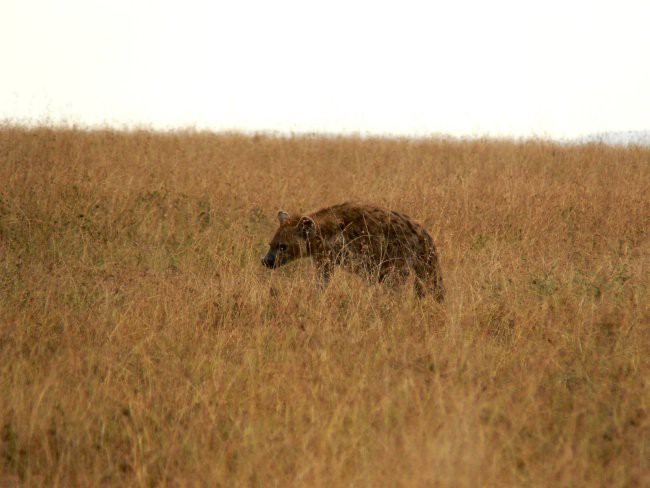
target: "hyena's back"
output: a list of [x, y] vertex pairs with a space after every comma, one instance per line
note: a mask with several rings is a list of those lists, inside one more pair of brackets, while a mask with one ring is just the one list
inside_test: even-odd
[[333, 260], [338, 264], [358, 273], [362, 272], [383, 281], [402, 281], [410, 274], [414, 275], [416, 291], [420, 295], [430, 292], [438, 301], [444, 298], [444, 291], [437, 253], [433, 240], [429, 234], [421, 225], [404, 214], [374, 206], [345, 203], [322, 209], [310, 215], [319, 228], [322, 241], [322, 258]]

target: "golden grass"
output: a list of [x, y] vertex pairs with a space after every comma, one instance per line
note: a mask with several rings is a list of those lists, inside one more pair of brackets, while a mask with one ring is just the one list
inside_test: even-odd
[[[260, 136], [3, 128], [0, 136], [0, 484], [92, 485], [417, 486], [639, 486], [650, 483], [649, 419], [650, 335], [650, 149], [590, 145], [571, 147], [542, 142], [408, 140]], [[409, 290], [393, 291], [364, 285], [356, 277], [338, 271], [327, 291], [319, 292], [308, 261], [270, 272], [258, 262], [274, 229], [277, 208], [306, 212], [348, 199], [396, 208], [426, 224], [439, 248], [448, 297], [444, 304], [415, 299]]]

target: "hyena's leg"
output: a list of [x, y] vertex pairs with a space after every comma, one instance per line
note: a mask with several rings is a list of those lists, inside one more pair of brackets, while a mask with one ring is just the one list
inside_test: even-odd
[[442, 278], [438, 266], [436, 262], [434, 266], [427, 265], [423, 266], [419, 266], [414, 269], [415, 273], [414, 288], [416, 295], [421, 298], [428, 294], [430, 294], [437, 302], [444, 302], [445, 290], [442, 282]]
[[320, 288], [324, 289], [328, 286], [333, 270], [333, 264], [329, 261], [324, 261], [316, 263], [317, 269], [318, 281]]
[[390, 288], [397, 289], [403, 285], [407, 281], [409, 274], [409, 268], [400, 264], [396, 265], [394, 264], [382, 266], [379, 271], [378, 281], [383, 284], [389, 286]]

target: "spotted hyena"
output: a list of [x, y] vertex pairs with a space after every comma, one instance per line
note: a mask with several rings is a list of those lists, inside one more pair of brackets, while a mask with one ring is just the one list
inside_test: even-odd
[[396, 284], [405, 282], [409, 275], [413, 275], [416, 294], [421, 296], [429, 292], [437, 301], [442, 301], [445, 295], [436, 249], [432, 238], [422, 226], [403, 214], [375, 206], [343, 203], [303, 216], [293, 217], [283, 211], [278, 212], [279, 228], [271, 240], [269, 252], [262, 260], [262, 264], [270, 268], [276, 268], [302, 257], [311, 257], [315, 263], [322, 283], [327, 285], [334, 266], [338, 265], [371, 281], [387, 282]]

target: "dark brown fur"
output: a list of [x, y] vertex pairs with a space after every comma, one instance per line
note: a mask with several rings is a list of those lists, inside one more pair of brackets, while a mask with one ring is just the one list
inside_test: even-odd
[[396, 284], [403, 283], [409, 275], [413, 275], [416, 293], [421, 296], [429, 292], [437, 301], [442, 301], [445, 295], [436, 249], [432, 238], [422, 226], [405, 215], [397, 212], [369, 205], [356, 205], [349, 202], [322, 209], [306, 216], [292, 217], [282, 211], [278, 213], [280, 226], [270, 243], [269, 253], [261, 260], [265, 266], [273, 268], [281, 266], [295, 259], [309, 256], [314, 260], [323, 284], [328, 283], [333, 267], [337, 265], [358, 274], [371, 281], [387, 282]]

